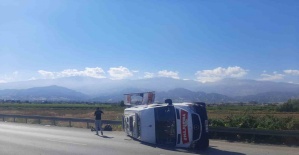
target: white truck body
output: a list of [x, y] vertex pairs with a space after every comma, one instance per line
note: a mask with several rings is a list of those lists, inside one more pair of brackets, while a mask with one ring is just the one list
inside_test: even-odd
[[154, 144], [167, 145], [178, 147], [191, 148], [205, 149], [209, 146], [208, 131], [208, 123], [206, 111], [204, 103], [172, 103], [170, 104], [159, 104], [141, 105], [133, 106], [124, 110], [123, 124], [123, 128], [127, 135], [141, 141]]

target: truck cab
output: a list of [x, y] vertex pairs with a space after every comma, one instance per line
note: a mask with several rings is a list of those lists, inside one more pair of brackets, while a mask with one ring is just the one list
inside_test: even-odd
[[190, 103], [174, 103], [169, 99], [163, 104], [137, 105], [124, 109], [123, 128], [127, 135], [133, 138], [144, 142], [161, 145], [165, 145], [177, 147], [191, 148], [200, 149], [204, 149], [208, 148], [209, 144], [208, 131], [208, 121], [205, 103], [200, 102]]

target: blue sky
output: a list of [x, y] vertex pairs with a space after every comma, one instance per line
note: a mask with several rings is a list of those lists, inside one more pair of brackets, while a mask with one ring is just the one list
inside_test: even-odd
[[189, 1], [173, 0], [153, 1], [94, 0], [48, 0], [24, 1], [0, 0], [0, 83], [72, 76], [88, 76], [97, 78], [126, 79], [135, 79], [159, 77], [166, 77], [187, 80], [196, 80], [200, 82], [212, 82], [225, 78], [235, 78], [299, 83], [299, 0], [252, 0], [248, 1], [232, 0], [199, 0]]

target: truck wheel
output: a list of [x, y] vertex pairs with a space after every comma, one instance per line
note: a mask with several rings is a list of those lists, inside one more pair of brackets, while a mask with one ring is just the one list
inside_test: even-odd
[[200, 140], [199, 141], [196, 146], [197, 149], [202, 150], [206, 150], [209, 146], [209, 140], [206, 136], [204, 139]]

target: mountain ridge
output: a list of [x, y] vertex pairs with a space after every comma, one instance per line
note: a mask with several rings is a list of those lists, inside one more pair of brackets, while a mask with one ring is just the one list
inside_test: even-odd
[[[100, 102], [115, 103], [119, 102], [124, 99], [123, 93], [142, 92], [142, 90], [135, 88], [130, 88], [114, 93], [107, 95], [99, 95], [95, 97], [88, 95], [66, 88], [59, 86], [53, 85], [51, 86], [41, 87], [37, 87], [26, 89], [12, 89], [0, 90], [0, 99], [5, 100], [31, 100], [36, 101], [40, 100], [55, 101], [79, 101]], [[299, 93], [291, 92], [272, 92], [262, 93], [254, 95], [231, 97], [224, 95], [216, 93], [208, 93], [201, 91], [193, 91], [183, 88], [176, 88], [166, 91], [156, 91], [156, 102], [163, 102], [165, 99], [170, 98], [175, 102], [196, 102], [217, 103], [215, 104], [224, 103], [249, 102], [268, 103], [286, 102], [289, 99], [295, 98], [299, 98]]]
[[[23, 81], [10, 83], [0, 83], [0, 98], [23, 99], [49, 99], [56, 100], [60, 99], [69, 100], [79, 100], [113, 102], [117, 102], [123, 98], [122, 95], [125, 93], [156, 91], [156, 100], [162, 100], [167, 97], [179, 101], [202, 101], [213, 103], [214, 102], [247, 102], [251, 101], [268, 102], [282, 102], [290, 98], [297, 98], [299, 93], [299, 85], [279, 82], [261, 81], [241, 79], [236, 79], [230, 78], [211, 83], [201, 83], [197, 81], [176, 79], [161, 77], [157, 78], [130, 80], [122, 80], [100, 79], [88, 77], [63, 77], [65, 78], [53, 79], [43, 79], [27, 81]], [[35, 88], [49, 87], [52, 86], [52, 90], [56, 88], [56, 92], [50, 91], [51, 87], [46, 89], [43, 95], [35, 96], [43, 91], [39, 90], [29, 90]], [[52, 97], [45, 92], [51, 92]], [[27, 90], [24, 92], [20, 91], [20, 89]], [[56, 94], [60, 91], [65, 93]]]
[[202, 91], [208, 93], [216, 93], [225, 95], [231, 97], [243, 96], [252, 95], [274, 91], [289, 92], [299, 92], [299, 84], [284, 83], [280, 82], [261, 81], [242, 79], [237, 79], [229, 78], [221, 80], [216, 82], [210, 83], [201, 83], [197, 81], [191, 80], [186, 80], [167, 78], [162, 77], [156, 78], [145, 79], [127, 80], [113, 80], [105, 78], [104, 79], [100, 79], [88, 77], [63, 77], [65, 78], [51, 79], [42, 79], [36, 80], [15, 82], [9, 83], [0, 83], [0, 90], [7, 89], [28, 89], [34, 87], [43, 87], [53, 85], [55, 85], [67, 88], [92, 96], [96, 97], [99, 95], [107, 95], [115, 93], [125, 89], [132, 88], [137, 89], [143, 91], [153, 90], [158, 91], [166, 91], [177, 88], [184, 88], [193, 91]]
[[40, 87], [35, 87], [27, 89], [12, 89], [0, 90], [0, 99], [7, 100], [38, 100], [67, 101], [72, 101], [85, 100], [89, 98], [89, 96], [79, 92], [66, 88], [54, 85], [50, 85], [52, 86]]

